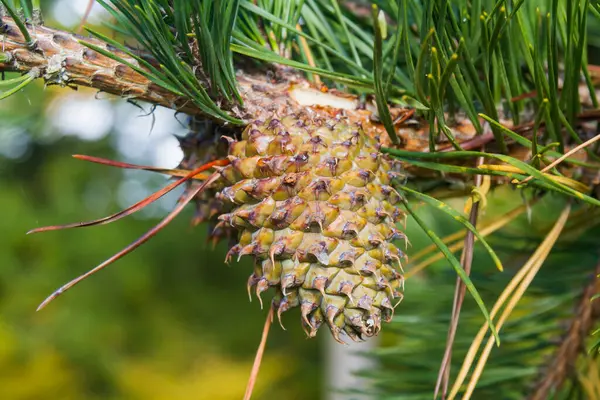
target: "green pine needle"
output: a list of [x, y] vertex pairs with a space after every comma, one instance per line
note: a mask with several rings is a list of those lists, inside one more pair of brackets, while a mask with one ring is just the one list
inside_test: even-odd
[[409, 188], [403, 185], [400, 190], [410, 194], [420, 200], [443, 212], [461, 224], [475, 235], [475, 236], [484, 247], [494, 262], [495, 266], [499, 271], [503, 271], [503, 267], [501, 262], [495, 252], [475, 227], [461, 214], [446, 204], [432, 197], [418, 191]]
[[[10, 16], [15, 22], [21, 33], [25, 39], [28, 46], [33, 46], [33, 41], [30, 34], [23, 21], [19, 17], [14, 9], [9, 5], [8, 0], [0, 0], [0, 1]], [[27, 7], [27, 2], [21, 2], [21, 6]]]
[[473, 284], [470, 278], [466, 273], [460, 263], [448, 248], [442, 241], [426, 224], [412, 209], [408, 202], [404, 198], [403, 200], [404, 206], [420, 227], [444, 255], [465, 285], [467, 289], [471, 294], [479, 307], [495, 339], [498, 346], [500, 345], [500, 339], [486, 307], [477, 290]]

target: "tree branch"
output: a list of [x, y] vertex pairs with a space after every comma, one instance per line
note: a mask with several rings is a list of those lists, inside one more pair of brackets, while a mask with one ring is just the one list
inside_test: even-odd
[[537, 382], [529, 397], [530, 400], [541, 400], [548, 399], [550, 394], [559, 390], [566, 380], [573, 376], [576, 369], [576, 361], [580, 354], [585, 353], [585, 342], [589, 336], [591, 330], [595, 321], [600, 317], [600, 302], [591, 301], [592, 296], [600, 291], [600, 261], [595, 268], [593, 277], [584, 289], [573, 317], [570, 321], [567, 331], [561, 341], [559, 346], [549, 360], [545, 363]]
[[[43, 26], [27, 26], [34, 42], [32, 46], [28, 46], [25, 39], [12, 19], [3, 16], [0, 34], [0, 71], [27, 72], [37, 69], [47, 84], [55, 84], [63, 86], [87, 86], [122, 97], [135, 99], [167, 107], [193, 115], [201, 115], [201, 111], [191, 102], [187, 98], [178, 96], [155, 84], [129, 67], [96, 52], [79, 43], [81, 36]], [[103, 48], [137, 66], [138, 62], [126, 54], [94, 38], [85, 38], [86, 41]]]

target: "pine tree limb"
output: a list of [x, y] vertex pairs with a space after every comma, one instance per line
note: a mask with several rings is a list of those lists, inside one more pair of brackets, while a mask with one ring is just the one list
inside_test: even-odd
[[531, 400], [541, 400], [548, 399], [552, 393], [556, 392], [562, 387], [563, 383], [573, 376], [576, 370], [576, 361], [580, 355], [585, 351], [585, 343], [595, 322], [600, 316], [600, 302], [589, 301], [593, 295], [600, 291], [600, 261], [597, 265], [592, 279], [584, 289], [577, 307], [575, 313], [574, 317], [570, 320], [568, 328], [558, 347], [550, 359], [548, 363], [544, 363], [544, 367], [536, 384], [529, 398]]
[[[33, 39], [33, 45], [29, 46], [12, 18], [4, 17], [0, 29], [2, 41], [0, 45], [0, 71], [25, 73], [38, 68], [46, 84], [54, 84], [64, 86], [85, 86], [122, 97], [131, 98], [175, 109], [195, 116], [201, 113], [199, 109], [185, 98], [176, 95], [162, 88], [128, 67], [96, 52], [79, 43], [83, 37], [63, 31], [53, 29], [43, 26], [27, 26]], [[135, 65], [137, 62], [118, 50], [111, 48], [97, 39], [85, 38], [86, 41], [106, 49], [126, 59]]]

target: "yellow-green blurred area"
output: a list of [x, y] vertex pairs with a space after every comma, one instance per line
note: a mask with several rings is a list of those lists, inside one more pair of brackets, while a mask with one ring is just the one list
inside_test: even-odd
[[[32, 228], [100, 218], [132, 204], [168, 183], [167, 177], [146, 172], [123, 170], [73, 159], [71, 154], [84, 154], [161, 167], [176, 167], [178, 154], [176, 135], [186, 134], [185, 117], [163, 109], [144, 108], [89, 90], [48, 87], [39, 82], [0, 103], [0, 399], [17, 400], [57, 399], [121, 400], [240, 399], [243, 395], [266, 316], [256, 299], [249, 303], [246, 284], [252, 266], [248, 260], [225, 265], [226, 242], [214, 247], [206, 241], [207, 225], [191, 228], [192, 206], [148, 243], [61, 296], [40, 312], [34, 312], [39, 303], [59, 286], [99, 264], [153, 227], [178, 199], [175, 192], [137, 214], [109, 225], [25, 235]], [[551, 353], [551, 342], [559, 338], [577, 299], [577, 291], [591, 279], [598, 255], [597, 230], [586, 230], [599, 215], [577, 209], [577, 213], [529, 291], [502, 338], [506, 346], [491, 354], [500, 364], [483, 377], [485, 395], [475, 398], [503, 399], [523, 397], [505, 395], [501, 385], [535, 380], [541, 359]], [[441, 259], [424, 273], [407, 279], [405, 297], [392, 324], [384, 326], [375, 369], [368, 371], [380, 398], [426, 390], [430, 399], [444, 347], [456, 276], [449, 264]], [[317, 338], [308, 340], [301, 328], [298, 309], [283, 315], [284, 331], [276, 322], [272, 327], [253, 399], [324, 399], [328, 383], [325, 363], [328, 331], [322, 328]], [[489, 307], [548, 232], [566, 201], [550, 195], [491, 237], [490, 242], [504, 263], [505, 271], [500, 274], [481, 247], [477, 245], [472, 279]], [[75, 27], [88, 0], [41, 2], [49, 25]], [[524, 203], [520, 192], [503, 186], [489, 194], [483, 221], [494, 221]], [[468, 293], [454, 357], [457, 364], [484, 320]], [[414, 206], [440, 238], [457, 231], [462, 227], [444, 214], [421, 203]], [[405, 227], [410, 243], [407, 252], [409, 258], [431, 243], [411, 218]], [[465, 198], [449, 200], [449, 204], [462, 211]]]
[[[60, 285], [91, 268], [135, 239], [157, 222], [157, 218], [146, 214], [106, 226], [25, 236], [25, 231], [36, 227], [100, 217], [122, 207], [118, 197], [128, 190], [122, 182], [129, 180], [122, 171], [74, 160], [70, 154], [81, 153], [114, 158], [119, 157], [111, 143], [112, 133], [97, 142], [70, 137], [51, 137], [52, 125], [46, 107], [67, 91], [45, 89], [37, 85], [2, 103], [0, 128], [6, 152], [0, 159], [0, 399], [224, 399], [241, 398], [265, 317], [257, 302], [249, 303], [245, 287], [250, 265], [244, 262], [228, 266], [223, 263], [226, 249], [223, 244], [214, 249], [205, 242], [206, 227], [190, 228], [191, 209], [139, 250], [62, 296], [41, 312], [35, 313], [36, 305]], [[310, 398], [318, 393], [318, 341], [307, 341], [291, 315], [286, 321], [295, 328], [285, 332], [273, 329], [257, 389], [262, 398]], [[167, 181], [163, 176], [146, 185], [153, 188]], [[154, 214], [166, 214], [166, 210], [158, 208]]]
[[[174, 134], [185, 134], [185, 117], [166, 110], [141, 110], [130, 104], [90, 90], [75, 91], [68, 88], [44, 88], [41, 81], [0, 103], [0, 400], [128, 399], [242, 399], [266, 315], [256, 300], [249, 302], [245, 284], [252, 270], [249, 261], [225, 265], [226, 242], [214, 247], [206, 241], [207, 225], [191, 228], [192, 207], [140, 249], [66, 293], [37, 314], [36, 306], [56, 288], [108, 258], [156, 224], [177, 199], [177, 193], [135, 215], [111, 225], [31, 235], [25, 233], [32, 228], [98, 218], [128, 206], [168, 182], [166, 176], [132, 173], [73, 159], [70, 155], [80, 153], [126, 161], [156, 164], [166, 160], [174, 168], [178, 150]], [[299, 313], [290, 312], [284, 319], [288, 331], [273, 327], [257, 384], [255, 399], [318, 399], [322, 382], [319, 351], [320, 340], [307, 340], [300, 327]], [[47, 25], [61, 27], [61, 14], [68, 14], [67, 23], [82, 14], [88, 1], [43, 2]]]
[[[58, 287], [106, 259], [151, 228], [177, 199], [173, 196], [148, 211], [113, 224], [93, 228], [26, 235], [27, 230], [37, 227], [97, 218], [129, 205], [167, 182], [164, 176], [141, 178], [144, 184], [135, 185], [135, 175], [70, 158], [75, 153], [122, 159], [123, 155], [116, 151], [114, 128], [99, 140], [86, 140], [66, 135], [56, 128], [52, 109], [74, 94], [68, 89], [43, 89], [42, 85], [33, 86], [1, 103], [0, 114], [0, 189], [0, 399], [233, 399], [242, 397], [266, 314], [257, 301], [249, 302], [245, 285], [252, 266], [247, 262], [224, 264], [226, 243], [214, 248], [206, 242], [206, 225], [191, 229], [192, 208], [140, 249], [61, 296], [44, 310], [36, 313], [37, 304]], [[285, 317], [289, 330], [273, 329], [257, 386], [257, 398], [310, 399], [320, 395], [319, 340], [307, 341], [299, 326], [299, 315]], [[78, 97], [115, 106], [106, 99], [94, 100], [94, 92], [82, 90]], [[126, 106], [135, 118], [153, 119], [132, 106]], [[115, 126], [122, 122], [119, 116], [113, 116]], [[141, 136], [153, 137], [147, 129]]]

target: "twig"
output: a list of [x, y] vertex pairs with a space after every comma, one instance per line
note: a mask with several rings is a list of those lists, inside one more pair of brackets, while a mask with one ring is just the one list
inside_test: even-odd
[[[483, 133], [460, 143], [462, 150], [471, 150], [479, 148], [484, 145], [489, 143], [493, 143], [495, 139], [493, 133]], [[533, 131], [535, 125], [534, 121], [515, 126], [506, 125], [507, 128], [526, 137]], [[600, 110], [596, 109], [584, 111], [577, 115], [578, 122], [593, 121], [600, 120]], [[449, 152], [455, 149], [449, 144], [443, 144], [436, 151], [443, 152]], [[543, 120], [539, 127], [541, 129], [545, 127], [545, 123]], [[507, 138], [507, 143], [513, 143], [512, 139]]]
[[[449, 383], [450, 363], [455, 336], [458, 325], [460, 314], [466, 291], [466, 287], [461, 279], [457, 277], [453, 305], [451, 320], [448, 332], [446, 346], [444, 354], [438, 375], [434, 394], [434, 398], [438, 397], [440, 386], [442, 386], [442, 399], [445, 399], [447, 392]], [[473, 255], [474, 236], [473, 232], [468, 231], [465, 238], [463, 251], [461, 257], [461, 263], [466, 274], [470, 275], [472, 265]], [[474, 202], [470, 212], [469, 221], [473, 226], [476, 226], [479, 212], [479, 206], [480, 202]], [[482, 182], [482, 176], [478, 174], [475, 178], [475, 187], [480, 187]], [[484, 162], [483, 157], [479, 157], [476, 164], [480, 165]]]
[[[583, 143], [570, 150], [563, 155], [541, 170], [540, 172], [544, 173], [548, 171], [566, 159], [573, 154], [582, 149], [592, 144], [600, 139], [600, 134], [599, 134]], [[530, 176], [517, 183], [522, 184], [527, 182], [534, 178]]]
[[[104, 92], [148, 102], [195, 115], [203, 115], [196, 105], [192, 104], [187, 97], [173, 93], [151, 82], [145, 77], [127, 66], [91, 50], [80, 43], [80, 37], [68, 32], [37, 25], [34, 33], [32, 28], [31, 33], [37, 49], [45, 49], [42, 51], [28, 48], [27, 41], [20, 32], [15, 21], [7, 17], [1, 18], [2, 52], [5, 56], [0, 62], [0, 71], [28, 72], [35, 68], [40, 70], [47, 84], [57, 84], [65, 86], [88, 86]], [[87, 38], [86, 42], [108, 50], [132, 64], [137, 65], [137, 61], [125, 53], [110, 47], [106, 43], [94, 38]], [[57, 72], [54, 67], [58, 63], [61, 67]]]
[[265, 323], [262, 334], [261, 340], [258, 348], [256, 354], [254, 362], [248, 382], [243, 400], [250, 400], [253, 392], [254, 387], [259, 371], [265, 349], [270, 327], [273, 321], [274, 309], [273, 305], [271, 305]]

